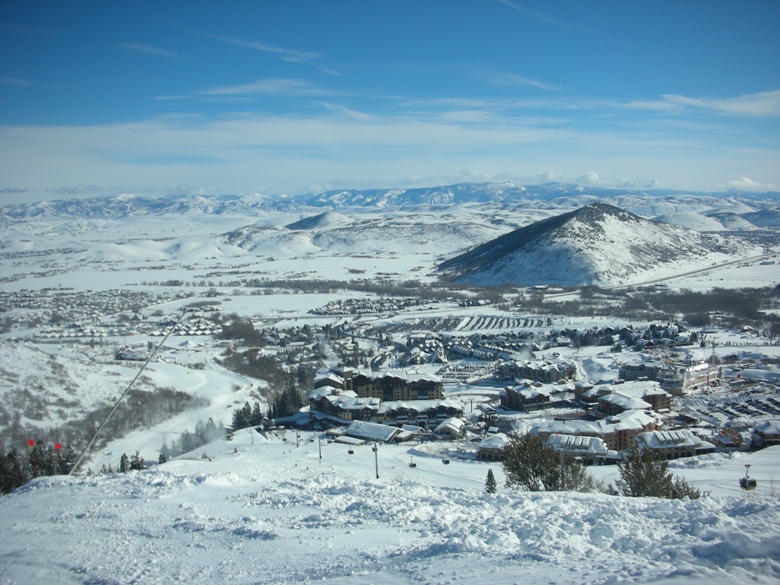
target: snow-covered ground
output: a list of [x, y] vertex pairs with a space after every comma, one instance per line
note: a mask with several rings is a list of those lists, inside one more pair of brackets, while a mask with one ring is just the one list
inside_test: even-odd
[[[673, 470], [714, 495], [695, 501], [678, 501], [573, 493], [525, 493], [505, 489], [500, 465], [450, 456], [451, 463], [443, 466], [441, 454], [410, 445], [379, 447], [376, 457], [370, 446], [349, 447], [336, 443], [320, 445], [314, 434], [289, 432], [266, 438], [246, 429], [232, 440], [209, 444], [195, 454], [143, 472], [87, 477], [41, 478], [0, 499], [0, 582], [7, 584], [233, 583], [426, 584], [487, 583], [493, 585], [575, 583], [777, 583], [780, 579], [780, 446], [731, 459], [715, 455]], [[748, 462], [760, 488], [741, 494], [736, 484]], [[500, 483], [497, 494], [483, 493], [487, 469], [492, 469]], [[615, 478], [615, 467], [598, 467], [593, 474], [609, 482]]]
[[[290, 432], [267, 439], [252, 431], [240, 431], [232, 442], [217, 442], [163, 466], [128, 474], [41, 478], [0, 499], [0, 584], [248, 583], [415, 584], [491, 583], [777, 583], [780, 577], [780, 447], [751, 454], [715, 455], [673, 463], [673, 470], [713, 496], [697, 501], [629, 499], [597, 494], [530, 494], [506, 490], [500, 466], [460, 455], [455, 444], [380, 446], [376, 458], [370, 448], [323, 443], [321, 460], [317, 435]], [[393, 253], [379, 254], [371, 246], [351, 255], [307, 247], [248, 252], [226, 243], [221, 235], [254, 222], [255, 217], [198, 216], [8, 222], [1, 238], [0, 274], [3, 291], [72, 288], [79, 291], [119, 289], [171, 291], [160, 282], [181, 279], [195, 298], [216, 286], [222, 310], [281, 326], [344, 320], [307, 314], [335, 299], [354, 297], [354, 292], [330, 290], [317, 294], [250, 294], [246, 287], [234, 295], [233, 274], [257, 279], [430, 280], [440, 253], [456, 251], [432, 242], [428, 250], [397, 236]], [[111, 359], [114, 347], [124, 342], [143, 346], [157, 337], [103, 338], [98, 346], [4, 341], [0, 348], [0, 387], [4, 397], [20, 386], [48, 388], [51, 399], [80, 403], [69, 411], [51, 407], [36, 424], [56, 426], [121, 393], [140, 365], [118, 365]], [[209, 404], [117, 440], [90, 460], [92, 470], [139, 450], [151, 460], [162, 445], [209, 416], [228, 425], [232, 409], [253, 397], [261, 382], [224, 370], [215, 361], [221, 350], [193, 338], [172, 336], [144, 373], [145, 384], [180, 389], [205, 399]], [[778, 264], [756, 259], [669, 280], [670, 288], [708, 289], [714, 286], [775, 286]], [[613, 378], [619, 363], [601, 348], [554, 349], [577, 357], [591, 380]], [[757, 341], [735, 331], [713, 334], [718, 354], [753, 351], [778, 357], [780, 347], [751, 347]], [[486, 310], [452, 305], [426, 309], [425, 316], [461, 317], [464, 324]], [[553, 318], [555, 328], [616, 325], [615, 320]], [[742, 493], [737, 484], [747, 465], [760, 486], [755, 492]], [[501, 487], [496, 495], [482, 493], [488, 468], [494, 471]], [[262, 220], [277, 228], [301, 218], [297, 215], [280, 213]], [[592, 468], [596, 478], [614, 483], [615, 467]], [[172, 315], [192, 298], [151, 307]], [[380, 319], [413, 319], [415, 314], [402, 313]], [[714, 349], [693, 349], [703, 358]], [[486, 391], [462, 387], [463, 395]], [[430, 220], [431, 231], [442, 223]]]

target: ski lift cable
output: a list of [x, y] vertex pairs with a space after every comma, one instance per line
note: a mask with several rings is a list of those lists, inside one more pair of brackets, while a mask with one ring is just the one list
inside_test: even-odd
[[73, 475], [79, 467], [83, 459], [92, 447], [96, 439], [108, 421], [117, 409], [119, 405], [137, 380], [171, 334], [179, 324], [186, 314], [186, 311], [182, 310], [182, 313], [160, 342], [146, 360], [135, 376], [131, 381], [117, 400], [111, 410], [102, 422], [87, 445], [81, 453], [72, 467], [68, 475]]

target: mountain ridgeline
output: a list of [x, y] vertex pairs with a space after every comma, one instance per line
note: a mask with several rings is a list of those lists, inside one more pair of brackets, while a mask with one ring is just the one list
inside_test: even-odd
[[703, 233], [646, 219], [605, 203], [594, 203], [584, 207], [536, 222], [512, 231], [441, 263], [437, 268], [453, 282], [487, 285], [532, 285], [551, 284], [575, 286], [584, 284], [617, 285], [641, 282], [683, 270], [694, 271], [715, 263], [728, 261], [745, 254], [758, 253], [759, 249], [740, 239], [719, 233]]

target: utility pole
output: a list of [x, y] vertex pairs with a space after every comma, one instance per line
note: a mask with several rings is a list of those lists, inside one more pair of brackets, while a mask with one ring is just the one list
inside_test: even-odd
[[322, 458], [322, 438], [320, 437], [318, 437], [319, 449], [319, 458], [321, 464]]
[[374, 444], [372, 448], [373, 451], [375, 455], [375, 463], [376, 475], [376, 479], [379, 479], [378, 458], [378, 448], [377, 444]]

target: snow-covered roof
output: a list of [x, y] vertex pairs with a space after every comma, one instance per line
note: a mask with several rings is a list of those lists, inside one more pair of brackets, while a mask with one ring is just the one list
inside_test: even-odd
[[651, 408], [650, 404], [640, 398], [637, 398], [626, 395], [621, 392], [614, 392], [600, 397], [599, 400], [621, 407], [626, 410], [631, 409], [639, 410], [640, 409]]
[[362, 421], [353, 421], [345, 428], [345, 433], [350, 436], [370, 441], [387, 442], [393, 439], [402, 430], [397, 428], [381, 424]]
[[608, 450], [602, 439], [598, 437], [579, 436], [573, 435], [555, 434], [548, 437], [548, 443], [556, 451], [560, 451], [569, 452], [574, 451], [585, 455], [602, 456], [607, 456]]
[[780, 434], [780, 420], [768, 420], [756, 424], [755, 429], [759, 432], [763, 434], [772, 435]]
[[641, 433], [637, 436], [637, 442], [653, 449], [665, 449], [677, 447], [689, 447], [695, 449], [701, 447], [703, 442], [690, 431], [686, 429], [662, 431], [653, 431]]
[[508, 441], [508, 437], [504, 434], [500, 433], [496, 433], [491, 435], [484, 439], [479, 443], [479, 449], [504, 449]]
[[434, 432], [437, 434], [441, 434], [458, 435], [463, 429], [466, 423], [464, 420], [456, 417], [452, 417], [447, 419], [446, 419], [435, 428]]
[[671, 396], [669, 393], [662, 389], [660, 385], [657, 381], [647, 380], [633, 380], [615, 384], [606, 385], [607, 389], [613, 392], [618, 392], [627, 396], [638, 398], [642, 398], [646, 396], [659, 395], [664, 395]]

